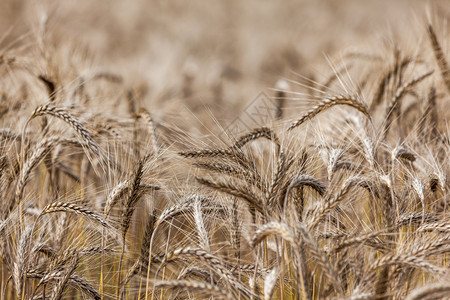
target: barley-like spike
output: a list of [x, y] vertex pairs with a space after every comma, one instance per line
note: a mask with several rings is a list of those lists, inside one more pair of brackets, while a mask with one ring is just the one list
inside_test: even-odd
[[357, 185], [361, 181], [361, 177], [351, 177], [346, 179], [343, 184], [341, 188], [335, 196], [331, 196], [327, 199], [325, 203], [322, 204], [315, 210], [313, 215], [309, 221], [308, 219], [308, 228], [314, 228], [319, 222], [325, 218], [327, 214], [339, 205], [345, 198], [350, 189], [353, 185]]
[[381, 175], [380, 178], [380, 186], [379, 193], [380, 197], [382, 200], [382, 209], [383, 219], [385, 220], [387, 227], [392, 227], [393, 225], [393, 214], [394, 210], [393, 208], [395, 203], [394, 203], [392, 187], [392, 182], [389, 176], [387, 175]]
[[190, 151], [183, 152], [179, 152], [178, 154], [186, 158], [193, 158], [212, 157], [226, 157], [233, 156], [232, 150], [228, 149], [223, 149], [217, 148], [215, 149], [205, 149]]
[[[269, 195], [269, 203], [275, 202], [275, 198], [280, 187], [283, 177], [287, 172], [287, 166], [286, 168], [287, 160], [286, 155], [283, 150], [284, 149], [281, 149], [278, 154], [277, 161], [276, 170], [272, 172], [272, 179], [270, 184]], [[291, 163], [293, 163], [293, 159], [292, 158]]]
[[323, 272], [324, 272], [326, 277], [329, 279], [337, 293], [343, 294], [342, 284], [338, 275], [336, 271], [329, 261], [326, 255], [319, 247], [317, 243], [312, 236], [310, 232], [304, 225], [300, 223], [296, 225], [296, 228], [302, 237], [305, 244], [308, 248], [312, 256], [316, 258], [317, 262], [322, 268]]
[[78, 255], [85, 255], [102, 253], [112, 253], [116, 252], [116, 250], [111, 248], [103, 248], [100, 246], [95, 246], [91, 247], [87, 247], [79, 249], [78, 253], [80, 254]]
[[170, 280], [166, 281], [159, 281], [155, 282], [155, 287], [161, 288], [176, 289], [184, 289], [188, 291], [195, 291], [197, 290], [205, 293], [209, 295], [214, 295], [226, 299], [231, 300], [236, 298], [232, 294], [222, 289], [217, 286], [202, 282], [195, 281], [177, 280]]
[[232, 269], [230, 269], [232, 273], [236, 273], [240, 272], [247, 273], [254, 273], [255, 271], [255, 269], [258, 274], [266, 274], [270, 272], [270, 270], [266, 268], [259, 268], [261, 267], [255, 268], [257, 267], [253, 264], [247, 264], [243, 265], [237, 265], [230, 268]]
[[[428, 93], [427, 98], [427, 102], [426, 107], [421, 116], [418, 127], [418, 133], [422, 135], [427, 140], [431, 139], [435, 139], [438, 135], [437, 123], [438, 121], [438, 114], [436, 102], [437, 95], [436, 92], [436, 88], [433, 86], [431, 86]], [[425, 127], [427, 124], [427, 120], [430, 127], [430, 132], [426, 133], [425, 131]]]
[[380, 104], [384, 94], [387, 86], [389, 86], [389, 82], [394, 74], [398, 74], [400, 70], [404, 68], [410, 64], [412, 62], [413, 62], [412, 58], [408, 57], [403, 59], [400, 63], [396, 63], [394, 67], [389, 69], [382, 77], [379, 82], [377, 90], [374, 95], [375, 95], [371, 103], [370, 107], [370, 111], [373, 112], [374, 109]]
[[397, 89], [395, 94], [392, 99], [386, 111], [385, 123], [384, 128], [384, 135], [386, 136], [389, 128], [392, 123], [392, 119], [395, 112], [400, 111], [401, 100], [408, 90], [409, 90], [418, 83], [433, 74], [434, 70], [432, 70], [420, 75], [405, 83]]
[[156, 126], [153, 120], [153, 119], [148, 111], [142, 108], [136, 113], [136, 114], [138, 118], [142, 118], [146, 123], [148, 127], [148, 132], [149, 132], [153, 148], [154, 154], [158, 154], [159, 150], [158, 142], [158, 138], [156, 132]]
[[[413, 224], [422, 223], [420, 222], [426, 223], [435, 222], [439, 221], [439, 217], [435, 215], [425, 212], [413, 212], [413, 213], [401, 215], [400, 217], [395, 220], [395, 225], [397, 229], [403, 226], [407, 226]], [[423, 226], [431, 226], [434, 224], [438, 224], [436, 223], [430, 223], [432, 224], [422, 225], [416, 230], [418, 231], [423, 230], [428, 231], [423, 228]]]
[[403, 254], [387, 254], [374, 262], [369, 268], [369, 270], [376, 270], [377, 268], [395, 265], [407, 266], [423, 270], [423, 271], [435, 274], [443, 275], [446, 271], [444, 268], [438, 267], [430, 263], [419, 257], [413, 255]]
[[335, 164], [333, 170], [332, 168], [332, 173], [337, 172], [335, 171], [342, 170], [353, 171], [357, 169], [359, 167], [353, 163], [349, 161], [340, 161]]
[[397, 89], [393, 98], [390, 105], [391, 108], [397, 106], [398, 102], [409, 90], [411, 88], [420, 82], [434, 73], [434, 69], [422, 74], [415, 77], [409, 81], [404, 83], [404, 84]]
[[209, 271], [206, 269], [200, 268], [196, 266], [192, 266], [185, 268], [181, 271], [177, 277], [177, 280], [181, 280], [187, 277], [192, 276], [196, 276], [201, 278], [206, 281], [210, 281], [212, 276], [213, 276], [212, 281], [214, 285], [218, 285], [218, 278], [214, 278], [213, 274]]
[[237, 261], [239, 265], [240, 257], [240, 244], [241, 234], [239, 229], [241, 228], [238, 216], [239, 212], [238, 211], [238, 200], [235, 198], [233, 198], [233, 201], [230, 214], [231, 222], [230, 232], [231, 244], [237, 260]]
[[226, 149], [218, 149], [220, 148], [212, 149], [204, 149], [192, 151], [184, 152], [179, 152], [178, 154], [186, 158], [209, 158], [222, 157], [230, 159], [235, 162], [241, 165], [244, 169], [248, 169], [252, 171], [252, 172], [256, 174], [255, 176], [259, 177], [258, 172], [254, 164], [253, 160], [248, 159], [240, 149], [235, 147], [230, 147]]
[[[129, 190], [132, 181], [131, 181], [127, 179], [121, 182], [115, 186], [108, 196], [107, 200], [106, 200], [104, 209], [104, 213], [107, 217], [111, 212], [112, 208], [116, 205], [120, 198], [122, 198]], [[152, 184], [149, 184], [141, 182], [139, 185], [140, 190], [144, 191], [145, 190], [159, 190], [160, 186]]]
[[24, 188], [33, 168], [35, 168], [40, 161], [44, 158], [57, 143], [61, 139], [58, 137], [52, 137], [45, 139], [39, 143], [36, 147], [36, 149], [31, 155], [24, 163], [22, 168], [20, 172], [19, 178], [16, 187], [16, 191], [15, 196], [16, 202], [20, 202], [22, 200]]
[[294, 243], [295, 239], [292, 231], [286, 224], [278, 222], [270, 222], [260, 227], [255, 233], [250, 243], [251, 246], [254, 247], [262, 241], [265, 237], [269, 235], [273, 235], [278, 236], [290, 243]]
[[101, 297], [97, 290], [87, 281], [83, 278], [79, 276], [75, 275], [71, 275], [69, 278], [69, 284], [73, 285], [79, 288], [82, 292], [90, 297], [95, 300], [99, 300], [102, 298]]
[[[173, 218], [182, 213], [188, 209], [191, 209], [193, 204], [192, 197], [193, 196], [187, 196], [185, 200], [179, 203], [169, 207], [164, 210], [159, 216], [156, 221], [155, 227], [155, 231], [156, 229], [161, 223], [170, 218]], [[209, 202], [209, 198], [203, 197], [202, 196], [202, 201]], [[195, 198], [198, 195], [194, 195]]]
[[331, 180], [332, 176], [332, 175], [336, 169], [336, 166], [343, 154], [343, 149], [339, 148], [334, 148], [329, 151], [328, 163], [327, 166], [328, 180]]
[[198, 182], [209, 187], [228, 194], [242, 199], [248, 203], [251, 208], [254, 208], [262, 214], [264, 215], [265, 212], [261, 203], [255, 195], [251, 191], [244, 187], [239, 187], [229, 183], [219, 182], [215, 182], [202, 178], [195, 178]]
[[27, 252], [28, 246], [31, 242], [32, 227], [28, 226], [21, 234], [18, 246], [16, 258], [13, 264], [13, 272], [12, 276], [16, 290], [16, 294], [18, 299], [22, 299], [24, 285], [24, 281], [26, 273], [27, 273], [28, 263], [30, 256]]
[[[85, 294], [92, 299], [97, 300], [101, 300], [101, 296], [100, 295], [94, 287], [87, 281], [83, 278], [77, 275], [72, 274], [69, 278], [69, 284], [75, 287], [77, 287]], [[37, 269], [32, 269], [27, 271], [27, 278], [41, 279], [47, 276], [49, 274], [48, 273], [41, 271]]]
[[210, 251], [210, 244], [208, 232], [205, 226], [205, 223], [203, 219], [202, 209], [202, 205], [200, 199], [198, 195], [196, 195], [195, 197], [194, 195], [193, 210], [193, 215], [199, 239], [199, 243], [204, 250]]
[[248, 133], [238, 138], [238, 139], [232, 147], [233, 148], [241, 148], [248, 143], [257, 139], [263, 137], [271, 141], [277, 145], [279, 148], [280, 144], [278, 138], [272, 130], [266, 127], [261, 127], [255, 129]]
[[253, 162], [245, 157], [244, 153], [239, 148], [233, 147], [228, 148], [224, 149], [217, 148], [213, 149], [203, 149], [191, 151], [183, 152], [179, 152], [178, 154], [186, 158], [210, 158], [221, 157], [228, 158], [240, 164], [245, 168], [249, 168], [255, 171], [256, 169]]
[[142, 241], [141, 250], [141, 256], [139, 256], [143, 259], [148, 259], [149, 254], [149, 250], [151, 238], [152, 234], [153, 235], [156, 219], [157, 221], [156, 216], [152, 213], [150, 213], [148, 217], [143, 237]]
[[429, 24], [428, 27], [428, 34], [436, 60], [440, 69], [444, 82], [449, 92], [450, 92], [450, 71], [449, 66], [446, 59], [443, 51], [438, 41], [437, 37], [431, 24]]
[[445, 235], [442, 237], [427, 243], [423, 244], [419, 244], [414, 246], [411, 254], [414, 255], [421, 257], [426, 257], [438, 254], [442, 254], [447, 252], [446, 251], [442, 251], [442, 247], [447, 246], [450, 240], [450, 236], [449, 235]]
[[132, 278], [142, 269], [143, 265], [141, 259], [139, 259], [135, 261], [135, 263], [130, 267], [129, 267], [124, 279], [120, 284], [120, 288], [121, 290], [120, 295], [121, 293], [121, 299], [123, 299], [123, 295], [124, 289], [125, 287]]
[[430, 175], [429, 176], [429, 185], [430, 189], [432, 192], [436, 192], [439, 187], [441, 191], [444, 192], [447, 190], [447, 176], [441, 172], [437, 172]]
[[[286, 155], [282, 149], [280, 149], [277, 164], [276, 172], [273, 172], [272, 176], [272, 180], [269, 191], [268, 197], [268, 203], [273, 206], [279, 204], [285, 197], [287, 191], [287, 187], [290, 183], [287, 179], [288, 173], [295, 161], [295, 156], [286, 157]], [[280, 200], [276, 201], [278, 196]]]
[[183, 202], [169, 207], [164, 210], [159, 216], [156, 223], [155, 227], [156, 227], [164, 221], [169, 218], [172, 218], [178, 215], [187, 209], [188, 209], [192, 208], [192, 204], [188, 202]]
[[97, 145], [89, 133], [82, 124], [82, 123], [70, 114], [64, 109], [53, 106], [48, 104], [37, 107], [30, 117], [30, 120], [35, 118], [39, 116], [48, 115], [54, 116], [62, 120], [71, 126], [83, 139], [89, 146], [92, 151], [99, 154], [99, 149]]
[[[284, 199], [283, 207], [287, 207], [288, 198], [291, 190], [298, 187], [304, 186], [308, 186], [310, 187], [319, 193], [319, 195], [323, 196], [326, 191], [326, 186], [320, 181], [309, 175], [301, 175], [295, 177], [291, 180], [286, 192]], [[303, 203], [301, 203], [301, 206], [303, 206]]]
[[165, 264], [171, 261], [186, 257], [197, 259], [205, 263], [211, 267], [212, 271], [216, 272], [230, 282], [230, 284], [246, 296], [249, 297], [254, 294], [247, 288], [236, 278], [234, 276], [227, 266], [223, 263], [221, 259], [214, 255], [208, 252], [198, 248], [185, 247], [183, 248], [179, 248], [166, 254], [164, 261], [164, 265]]
[[333, 97], [325, 98], [321, 103], [317, 105], [306, 113], [299, 119], [293, 122], [288, 128], [289, 131], [299, 126], [303, 123], [308, 119], [311, 119], [321, 112], [333, 106], [338, 105], [347, 105], [352, 107], [358, 110], [362, 113], [368, 118], [371, 119], [371, 117], [366, 106], [363, 102], [357, 98], [352, 96], [337, 96]]
[[73, 213], [84, 216], [98, 223], [107, 228], [113, 228], [108, 222], [95, 212], [92, 211], [85, 207], [80, 206], [72, 203], [66, 202], [55, 201], [44, 208], [40, 214], [41, 216], [47, 214], [57, 212], [68, 212]]
[[420, 179], [416, 178], [413, 178], [412, 183], [413, 190], [415, 191], [421, 202], [422, 207], [422, 211], [423, 223], [425, 220], [425, 211], [426, 207], [424, 191], [425, 191], [425, 187]]
[[267, 191], [267, 187], [262, 183], [262, 180], [258, 173], [252, 171], [248, 169], [244, 169], [240, 167], [237, 167], [232, 165], [220, 163], [195, 163], [194, 166], [204, 169], [237, 177], [246, 181], [250, 184], [255, 186], [263, 192]]
[[363, 245], [369, 241], [387, 232], [387, 231], [388, 230], [384, 229], [383, 230], [361, 234], [358, 235], [353, 237], [349, 237], [338, 243], [330, 252], [331, 253], [335, 252], [339, 252], [346, 248], [347, 248], [356, 244], [361, 245]]
[[393, 152], [393, 156], [397, 159], [403, 159], [408, 161], [413, 162], [417, 159], [416, 158], [415, 154], [408, 150], [402, 147], [397, 147], [399, 148], [395, 148]]
[[39, 287], [47, 283], [52, 280], [56, 280], [64, 276], [64, 271], [63, 266], [57, 266], [57, 268], [55, 268], [50, 271], [45, 272], [41, 278], [41, 279], [37, 284], [34, 289], [33, 295], [34, 295]]
[[104, 213], [107, 217], [109, 215], [112, 209], [118, 201], [126, 192], [130, 185], [130, 180], [124, 180], [115, 186], [114, 188], [108, 196], [105, 205], [104, 209]]
[[435, 283], [424, 286], [416, 289], [411, 292], [406, 299], [407, 300], [417, 300], [426, 299], [430, 300], [435, 299], [442, 299], [449, 295], [450, 293], [450, 285], [447, 281], [442, 283]]
[[437, 223], [423, 224], [419, 227], [417, 229], [418, 232], [425, 232], [430, 231], [446, 233], [450, 232], [450, 223], [448, 222], [435, 222]]
[[142, 178], [143, 174], [143, 170], [145, 159], [139, 162], [135, 172], [134, 177], [132, 183], [130, 187], [129, 195], [126, 203], [125, 204], [125, 208], [122, 215], [122, 225], [123, 237], [125, 238], [127, 232], [129, 227], [134, 210], [139, 199], [141, 195], [140, 190], [140, 185]]
[[54, 291], [52, 295], [52, 300], [59, 300], [62, 298], [63, 292], [71, 276], [75, 270], [78, 265], [79, 260], [77, 254], [68, 265], [65, 271], [65, 273], [55, 286]]
[[56, 252], [54, 248], [46, 244], [42, 243], [37, 245], [32, 248], [31, 252], [34, 253], [38, 252], [42, 253], [48, 257], [52, 258], [55, 256]]
[[140, 189], [144, 192], [146, 192], [155, 190], [159, 190], [162, 188], [158, 185], [154, 184], [152, 184], [141, 182], [139, 186]]

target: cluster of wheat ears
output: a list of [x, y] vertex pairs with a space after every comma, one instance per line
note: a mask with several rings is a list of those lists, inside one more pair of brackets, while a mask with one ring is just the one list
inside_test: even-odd
[[[33, 54], [10, 46], [0, 51], [1, 80], [11, 88], [2, 90], [0, 109], [3, 127], [0, 131], [0, 213], [1, 299], [174, 299], [188, 298], [263, 299], [437, 299], [450, 295], [450, 282], [447, 259], [450, 248], [449, 188], [450, 152], [448, 120], [450, 99], [450, 69], [438, 33], [429, 24], [424, 31], [426, 38], [417, 53], [411, 54], [395, 44], [389, 54], [351, 52], [341, 56], [343, 67], [336, 68], [326, 83], [307, 82], [307, 91], [276, 90], [274, 101], [279, 105], [277, 116], [267, 125], [230, 138], [224, 145], [201, 145], [152, 114], [151, 109], [139, 108], [139, 91], [128, 86], [120, 74], [93, 72], [88, 77], [75, 74], [73, 66], [55, 65], [54, 48], [44, 49], [43, 42]], [[107, 89], [121, 93], [129, 117], [114, 117], [100, 111], [95, 99]], [[350, 64], [357, 67], [358, 87], [344, 94], [331, 94], [332, 86], [338, 84]], [[284, 105], [298, 96], [317, 101], [305, 111], [287, 109]], [[30, 108], [30, 93], [45, 89], [45, 96], [41, 104]], [[326, 115], [330, 118], [327, 129], [314, 129], [318, 118]], [[32, 64], [46, 62], [46, 72]]]

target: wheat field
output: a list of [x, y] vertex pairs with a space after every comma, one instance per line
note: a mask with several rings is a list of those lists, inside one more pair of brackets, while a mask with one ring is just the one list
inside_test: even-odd
[[149, 1], [139, 0], [59, 1], [3, 0], [0, 6], [0, 267], [0, 299], [412, 299], [449, 299], [450, 206], [450, 118], [450, 31], [448, 1], [324, 1], [289, 0], [284, 2], [255, 1]]

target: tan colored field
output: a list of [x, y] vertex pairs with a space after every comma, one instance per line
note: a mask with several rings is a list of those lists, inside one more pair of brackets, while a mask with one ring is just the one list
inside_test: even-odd
[[448, 299], [450, 288], [448, 256], [450, 249], [449, 181], [450, 53], [448, 1], [349, 1], [153, 1], [135, 0], [63, 1], [1, 0], [0, 7], [0, 231], [1, 299], [420, 299]]

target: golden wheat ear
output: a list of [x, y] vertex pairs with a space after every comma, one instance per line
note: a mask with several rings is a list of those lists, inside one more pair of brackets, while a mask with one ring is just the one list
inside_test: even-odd
[[52, 213], [59, 212], [67, 212], [72, 213], [83, 216], [93, 221], [98, 223], [107, 228], [113, 228], [101, 215], [93, 211], [86, 207], [80, 206], [72, 203], [56, 201], [44, 207], [40, 215], [41, 216]]
[[364, 114], [367, 118], [371, 119], [371, 116], [365, 103], [356, 97], [352, 96], [333, 96], [335, 97], [330, 97], [323, 100], [317, 105], [310, 110], [301, 117], [295, 121], [288, 127], [288, 131], [289, 131], [303, 124], [306, 120], [314, 118], [315, 116], [331, 107], [338, 105], [346, 105], [354, 108]]
[[28, 122], [37, 117], [42, 116], [49, 115], [57, 118], [62, 120], [75, 130], [83, 140], [94, 153], [99, 153], [99, 147], [93, 139], [88, 131], [79, 120], [78, 120], [67, 111], [65, 109], [59, 108], [49, 104], [48, 104], [37, 107], [29, 118]]

